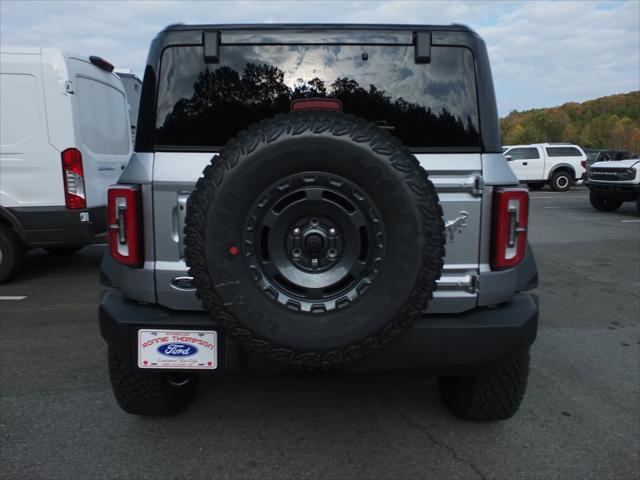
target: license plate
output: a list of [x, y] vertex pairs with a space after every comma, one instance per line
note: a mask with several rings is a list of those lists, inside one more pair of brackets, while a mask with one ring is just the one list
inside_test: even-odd
[[143, 329], [138, 331], [138, 367], [145, 369], [217, 369], [217, 335], [216, 331], [178, 330], [155, 330]]

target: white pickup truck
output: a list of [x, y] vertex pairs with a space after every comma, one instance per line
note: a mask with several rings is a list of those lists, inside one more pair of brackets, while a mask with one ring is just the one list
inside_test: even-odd
[[542, 143], [538, 144], [503, 146], [503, 153], [514, 173], [520, 181], [529, 185], [530, 189], [535, 190], [541, 189], [548, 183], [553, 191], [567, 191], [574, 182], [581, 178], [586, 168], [587, 156], [580, 146], [569, 144]]

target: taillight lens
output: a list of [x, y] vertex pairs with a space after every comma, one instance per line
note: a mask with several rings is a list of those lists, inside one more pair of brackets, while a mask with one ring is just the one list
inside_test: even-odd
[[65, 194], [65, 203], [67, 208], [72, 209], [82, 209], [86, 208], [86, 200], [82, 159], [82, 154], [77, 148], [70, 148], [62, 151], [62, 161], [63, 175]]
[[130, 266], [139, 266], [143, 264], [141, 207], [141, 200], [139, 188], [134, 186], [119, 185], [108, 188], [108, 200], [109, 246], [111, 255], [119, 262]]
[[584, 169], [588, 168], [587, 167], [587, 162], [588, 161], [585, 160], [581, 161], [581, 164]]
[[529, 194], [526, 188], [500, 188], [496, 190], [494, 199], [493, 236], [492, 246], [493, 248], [491, 264], [493, 269], [500, 269], [511, 268], [523, 260], [526, 252]]

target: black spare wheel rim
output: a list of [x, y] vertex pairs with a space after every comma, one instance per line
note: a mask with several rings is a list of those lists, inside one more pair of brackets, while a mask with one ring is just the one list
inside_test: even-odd
[[248, 269], [261, 290], [272, 299], [293, 310], [316, 313], [328, 312], [345, 306], [361, 297], [375, 280], [384, 259], [385, 248], [383, 223], [373, 201], [360, 189], [347, 179], [322, 172], [301, 172], [277, 182], [263, 192], [249, 212], [246, 224], [243, 244]]
[[219, 329], [236, 338], [247, 348], [267, 358], [309, 369], [342, 366], [382, 347], [406, 330], [423, 312], [433, 294], [442, 269], [444, 253], [444, 230], [442, 213], [435, 190], [414, 156], [388, 133], [364, 120], [340, 113], [315, 111], [286, 114], [264, 121], [239, 134], [206, 167], [189, 200], [185, 228], [185, 255], [197, 293]]

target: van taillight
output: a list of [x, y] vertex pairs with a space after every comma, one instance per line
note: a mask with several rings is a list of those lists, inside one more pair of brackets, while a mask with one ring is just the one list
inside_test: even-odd
[[131, 266], [140, 266], [143, 262], [142, 239], [141, 204], [139, 188], [134, 186], [117, 185], [108, 188], [108, 213], [109, 233], [108, 237], [110, 253], [118, 262]]
[[62, 159], [63, 175], [65, 195], [65, 203], [67, 208], [72, 209], [82, 209], [86, 208], [86, 201], [84, 180], [82, 160], [82, 154], [77, 148], [69, 148], [62, 152]]
[[500, 269], [511, 268], [523, 260], [526, 250], [529, 196], [527, 188], [500, 188], [495, 191], [494, 205], [492, 253], [491, 264], [493, 269]]

